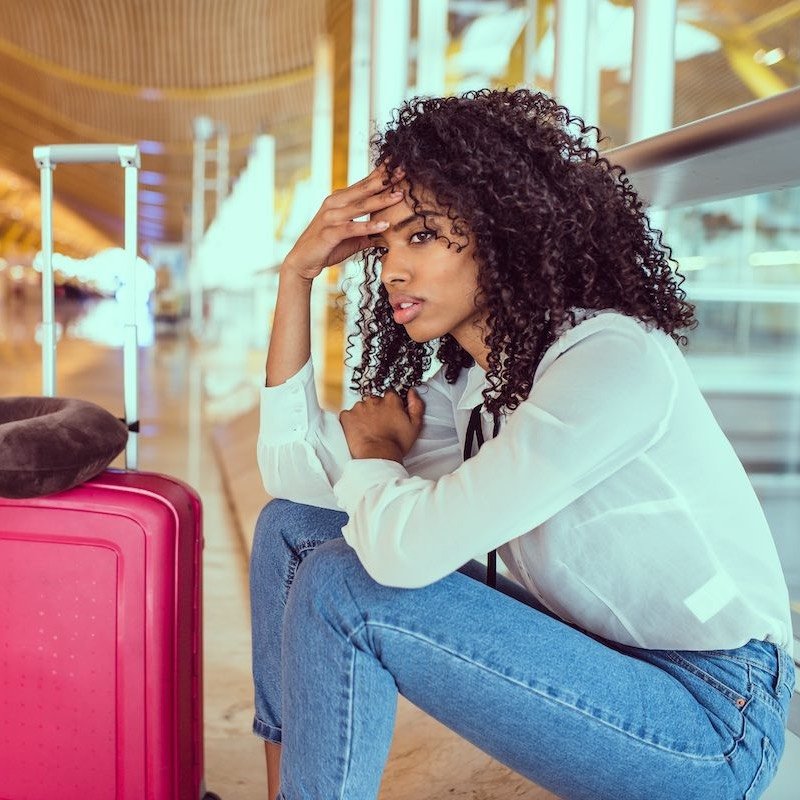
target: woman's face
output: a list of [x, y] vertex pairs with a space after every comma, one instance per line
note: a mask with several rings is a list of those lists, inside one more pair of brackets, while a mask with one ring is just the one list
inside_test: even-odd
[[[456, 244], [464, 244], [466, 239], [450, 233], [451, 221], [422, 194], [422, 209], [425, 219], [415, 215], [408, 194], [408, 184], [402, 184], [396, 188], [405, 192], [403, 201], [373, 213], [370, 219], [389, 222], [389, 229], [370, 236], [381, 264], [380, 276], [393, 308], [395, 322], [404, 326], [410, 338], [419, 343], [430, 341], [449, 333], [485, 368], [486, 349], [480, 330], [474, 326], [486, 316], [476, 305], [478, 262], [473, 258], [474, 246], [471, 240], [460, 252]], [[448, 238], [437, 238], [429, 228]], [[401, 304], [412, 303], [406, 309]], [[455, 242], [448, 248], [448, 240]]]

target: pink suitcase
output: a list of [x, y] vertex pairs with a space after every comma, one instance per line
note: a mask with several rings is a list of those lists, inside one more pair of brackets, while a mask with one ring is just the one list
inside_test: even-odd
[[[202, 517], [199, 496], [182, 482], [162, 475], [109, 469], [96, 478], [66, 492], [24, 500], [0, 498], [0, 800], [212, 800], [203, 783], [202, 646]], [[44, 395], [55, 394], [55, 342], [52, 312], [52, 231], [49, 215], [54, 163], [116, 160], [126, 168], [126, 250], [136, 251], [136, 173], [139, 155], [134, 145], [36, 147], [34, 153], [42, 172], [44, 283], [43, 368]], [[136, 429], [135, 321], [130, 314], [125, 358], [126, 419]], [[136, 434], [131, 434], [126, 454], [129, 467], [136, 463]]]

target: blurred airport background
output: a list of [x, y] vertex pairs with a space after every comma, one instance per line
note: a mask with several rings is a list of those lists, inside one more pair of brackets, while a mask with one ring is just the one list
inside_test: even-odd
[[[793, 0], [4, 0], [0, 40], [0, 393], [38, 394], [41, 285], [39, 175], [31, 154], [34, 145], [85, 142], [136, 143], [140, 146], [138, 307], [142, 406], [142, 468], [170, 471], [207, 490], [214, 526], [206, 604], [228, 610], [207, 615], [209, 787], [232, 797], [258, 797], [263, 768], [257, 743], [249, 737], [248, 626], [244, 573], [254, 517], [266, 500], [255, 464], [256, 412], [281, 260], [329, 192], [360, 178], [369, 170], [368, 137], [403, 99], [418, 94], [451, 94], [489, 86], [531, 86], [553, 94], [604, 133], [599, 148], [628, 168], [674, 252], [701, 323], [686, 352], [699, 383], [745, 466], [768, 515], [792, 596], [796, 637], [800, 637], [800, 157], [800, 1]], [[60, 166], [55, 173], [56, 312], [59, 324], [59, 389], [113, 405], [120, 380], [121, 301], [127, 290], [118, 249], [123, 239], [122, 172], [112, 166]], [[316, 283], [312, 300], [313, 354], [322, 405], [334, 410], [350, 404], [343, 344], [352, 313], [354, 266], [329, 269]], [[491, 788], [504, 769], [470, 749], [468, 758], [438, 729], [437, 783], [415, 783], [391, 765], [381, 797], [429, 796], [461, 779], [464, 797], [549, 797], [522, 781], [514, 791]], [[413, 751], [415, 716], [406, 709], [393, 754]]]

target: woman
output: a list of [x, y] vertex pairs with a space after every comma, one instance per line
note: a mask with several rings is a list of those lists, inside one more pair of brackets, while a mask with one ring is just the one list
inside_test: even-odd
[[[270, 797], [285, 798], [375, 798], [390, 743], [397, 692], [496, 758], [564, 798], [757, 799], [776, 772], [793, 681], [788, 594], [769, 529], [744, 471], [705, 403], [677, 346], [695, 322], [658, 231], [653, 231], [628, 180], [584, 142], [588, 128], [543, 94], [487, 90], [453, 98], [411, 101], [377, 141], [376, 169], [366, 179], [328, 197], [283, 264], [267, 367], [258, 455], [266, 489], [274, 498], [258, 521], [251, 568], [257, 734], [266, 739]], [[309, 299], [312, 282], [326, 267], [361, 251], [367, 256], [359, 327], [363, 349], [353, 380], [363, 399], [337, 417], [319, 410], [310, 358]], [[497, 547], [511, 577], [488, 587], [474, 558]], [[434, 350], [443, 367], [424, 382]]]

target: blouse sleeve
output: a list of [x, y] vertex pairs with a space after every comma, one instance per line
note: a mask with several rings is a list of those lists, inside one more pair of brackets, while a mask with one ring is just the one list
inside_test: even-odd
[[659, 343], [632, 320], [629, 325], [598, 329], [565, 351], [540, 375], [528, 396], [513, 413], [496, 438], [487, 441], [476, 455], [439, 479], [411, 476], [402, 465], [386, 460], [366, 459], [349, 461], [334, 489], [340, 504], [350, 517], [342, 532], [372, 577], [382, 584], [408, 588], [421, 587], [442, 578], [469, 560], [532, 530], [649, 448], [665, 432], [674, 402], [677, 379]]
[[[257, 446], [257, 457], [264, 487], [270, 496], [331, 509], [343, 510], [333, 491], [334, 484], [341, 478], [344, 468], [353, 461], [337, 413], [321, 410], [316, 391], [312, 361], [310, 359], [297, 373], [281, 385], [261, 389], [260, 428]], [[421, 434], [405, 458], [405, 474], [433, 480], [451, 471], [460, 463], [458, 439], [453, 417], [453, 408], [448, 385], [438, 373], [418, 388], [426, 406]]]

